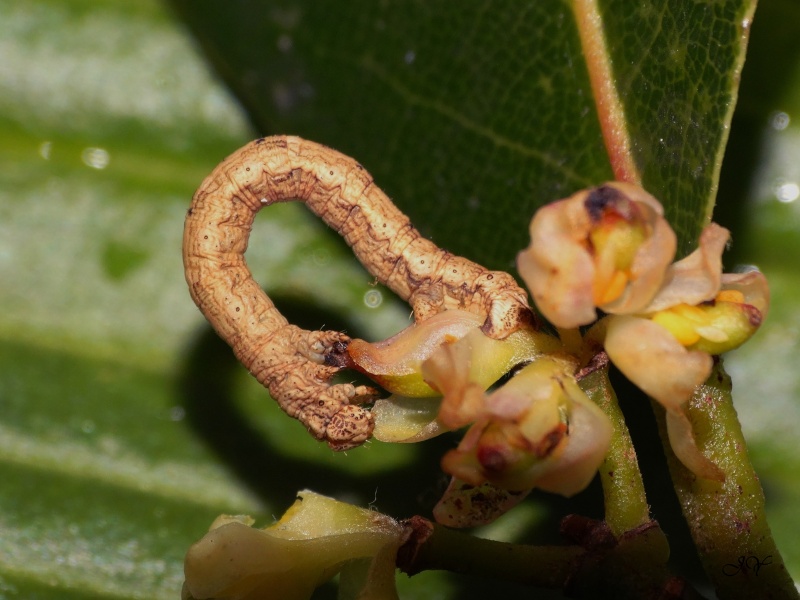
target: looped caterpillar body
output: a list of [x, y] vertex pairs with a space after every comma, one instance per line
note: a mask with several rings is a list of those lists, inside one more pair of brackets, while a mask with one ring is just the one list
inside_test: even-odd
[[376, 389], [348, 384], [330, 385], [330, 378], [347, 362], [340, 356], [351, 339], [336, 331], [306, 331], [288, 323], [255, 281], [243, 260], [255, 214], [263, 207], [276, 202], [299, 200], [343, 237], [367, 271], [411, 305], [417, 322], [448, 308], [461, 308], [487, 317], [482, 329], [489, 336], [502, 339], [532, 319], [526, 294], [507, 273], [488, 270], [464, 258], [450, 254], [423, 237], [372, 180], [366, 170], [353, 159], [324, 146], [295, 137], [277, 136], [255, 140], [228, 157], [206, 178], [194, 196], [185, 223], [183, 253], [186, 279], [193, 299], [220, 336], [231, 345], [236, 356], [269, 391], [287, 414], [300, 420], [316, 438], [326, 441], [333, 449], [344, 450], [359, 445], [370, 437], [373, 426], [371, 414], [357, 403], [376, 397]]

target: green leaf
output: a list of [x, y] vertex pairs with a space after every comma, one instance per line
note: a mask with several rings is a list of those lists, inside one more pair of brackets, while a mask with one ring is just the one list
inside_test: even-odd
[[[243, 2], [225, 3], [173, 0], [173, 4], [194, 30], [218, 71], [242, 100], [261, 133], [293, 133], [326, 143], [360, 160], [401, 208], [440, 245], [493, 267], [506, 268], [526, 241], [526, 224], [537, 206], [613, 177], [590, 84], [590, 72], [599, 70], [597, 52], [607, 51], [622, 111], [622, 121], [607, 124], [610, 129], [628, 129], [635, 163], [648, 190], [666, 203], [669, 218], [681, 236], [683, 254], [691, 248], [713, 205], [718, 170], [735, 98], [747, 22], [755, 3], [749, 0], [685, 4], [623, 0], [567, 2], [548, 0], [501, 10], [479, 0], [460, 2], [457, 11], [445, 3], [378, 3], [368, 0], [340, 3], [304, 1], [278, 3], [258, 12]], [[586, 16], [598, 18], [605, 34], [587, 64], [581, 55], [589, 34], [575, 23]]]
[[[220, 512], [258, 514], [264, 524], [291, 504], [297, 489], [308, 488], [400, 516], [428, 512], [436, 499], [440, 456], [456, 441], [451, 438], [405, 447], [375, 443], [344, 455], [334, 454], [283, 415], [207, 326], [187, 295], [180, 258], [183, 215], [194, 190], [218, 161], [257, 133], [297, 133], [357, 157], [423, 231], [450, 250], [504, 269], [527, 242], [527, 224], [535, 206], [612, 176], [571, 5], [550, 0], [504, 10], [485, 2], [393, 4], [366, 2], [250, 3], [174, 2], [218, 71], [248, 110], [249, 118], [208, 70], [184, 27], [153, 0], [113, 4], [94, 0], [11, 0], [0, 7], [0, 283], [0, 596], [13, 598], [178, 598], [184, 553]], [[696, 4], [695, 12], [642, 8], [640, 3], [607, 2], [600, 7], [639, 166], [646, 184], [664, 199], [688, 249], [714, 196], [714, 180], [736, 77], [744, 2]], [[796, 122], [764, 137], [769, 153], [756, 197], [734, 220], [759, 229], [741, 260], [761, 260], [774, 282], [775, 305], [759, 351], [770, 356], [770, 394], [762, 394], [756, 360], [744, 359], [744, 397], [762, 402], [742, 413], [767, 490], [774, 532], [791, 571], [800, 572], [800, 550], [791, 539], [799, 497], [792, 425], [799, 385], [790, 359], [798, 328], [790, 300], [797, 291], [797, 273], [777, 258], [796, 250], [797, 204], [775, 201], [770, 177], [796, 181]], [[296, 205], [272, 207], [257, 221], [247, 263], [293, 321], [308, 327], [339, 327], [372, 340], [386, 337], [407, 322], [408, 310], [377, 289], [341, 243]], [[800, 114], [798, 54], [774, 50], [781, 38], [765, 31], [763, 55], [783, 67], [782, 88], [749, 112], [762, 132], [772, 111]], [[401, 598], [463, 598], [488, 592], [521, 595], [524, 589], [429, 572], [399, 583]], [[518, 540], [537, 522], [555, 532], [553, 517], [588, 509], [537, 494], [538, 506], [513, 512], [485, 533]], [[661, 68], [663, 49], [686, 46], [689, 69]], [[800, 23], [792, 0], [771, 0], [785, 31]]]
[[665, 204], [668, 219], [680, 236], [679, 254], [685, 254], [694, 248], [697, 236], [712, 212], [728, 129], [737, 96], [737, 87], [755, 2], [664, 2], [638, 3], [625, 0], [611, 0], [602, 3], [602, 13], [618, 88], [624, 107], [634, 161], [641, 173], [644, 186]]

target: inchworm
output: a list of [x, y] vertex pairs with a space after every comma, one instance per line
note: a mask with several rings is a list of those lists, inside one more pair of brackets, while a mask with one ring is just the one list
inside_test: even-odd
[[526, 294], [509, 274], [486, 269], [466, 259], [448, 253], [423, 237], [375, 184], [365, 169], [351, 158], [319, 144], [292, 137], [279, 136], [255, 140], [228, 157], [204, 181], [195, 194], [185, 222], [183, 253], [186, 277], [193, 299], [220, 336], [231, 345], [236, 356], [266, 388], [287, 414], [300, 420], [317, 439], [325, 440], [333, 449], [346, 450], [369, 439], [373, 426], [370, 412], [355, 404], [373, 398], [377, 392], [371, 387], [329, 383], [331, 378], [347, 361], [342, 358], [350, 338], [337, 331], [306, 331], [288, 323], [253, 278], [243, 259], [255, 214], [263, 207], [276, 202], [300, 200], [346, 240], [359, 260], [372, 275], [412, 305], [417, 322], [448, 308], [461, 308], [487, 317], [482, 330], [491, 337], [502, 339], [532, 319]]

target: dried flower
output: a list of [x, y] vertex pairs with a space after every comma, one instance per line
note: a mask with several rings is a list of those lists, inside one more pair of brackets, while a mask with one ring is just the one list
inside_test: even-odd
[[472, 485], [453, 477], [442, 497], [433, 509], [433, 516], [438, 523], [455, 528], [473, 527], [488, 524], [507, 512], [527, 497], [532, 490], [515, 491], [502, 489], [488, 483], [477, 486]]
[[222, 516], [213, 523], [209, 532], [189, 549], [185, 562], [185, 581], [182, 596], [183, 600], [259, 600], [270, 598], [285, 600], [307, 600], [316, 588], [340, 572], [340, 585], [360, 590], [359, 597], [392, 600], [398, 599], [394, 581], [396, 552], [403, 540], [403, 527], [385, 514], [363, 509], [308, 491], [298, 493], [298, 499], [277, 523], [264, 529], [253, 529], [251, 518]]
[[657, 293], [676, 249], [676, 237], [663, 216], [663, 210], [658, 201], [637, 186], [619, 182], [611, 182], [595, 188], [579, 192], [570, 197], [545, 206], [536, 213], [530, 225], [531, 244], [517, 258], [518, 268], [530, 291], [537, 307], [547, 319], [559, 328], [572, 328], [591, 323], [597, 318], [596, 307], [613, 314], [637, 312], [647, 305]]

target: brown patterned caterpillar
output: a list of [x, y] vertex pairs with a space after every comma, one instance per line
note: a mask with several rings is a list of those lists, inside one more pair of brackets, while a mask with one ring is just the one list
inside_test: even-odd
[[371, 413], [356, 404], [374, 398], [377, 392], [371, 387], [329, 383], [334, 374], [349, 362], [345, 351], [350, 338], [336, 331], [305, 331], [287, 322], [253, 278], [245, 263], [244, 255], [255, 214], [263, 207], [276, 202], [300, 200], [346, 240], [359, 260], [372, 275], [412, 305], [417, 322], [448, 308], [461, 308], [487, 317], [482, 329], [489, 336], [502, 339], [532, 319], [526, 295], [511, 276], [503, 272], [490, 271], [466, 259], [448, 253], [422, 237], [406, 217], [373, 182], [366, 170], [352, 159], [322, 145], [293, 137], [278, 136], [255, 140], [228, 157], [204, 181], [195, 194], [185, 222], [183, 253], [186, 279], [195, 302], [220, 336], [231, 345], [236, 356], [267, 389], [287, 414], [301, 421], [315, 438], [325, 440], [333, 450], [347, 450], [369, 439], [373, 426]]

